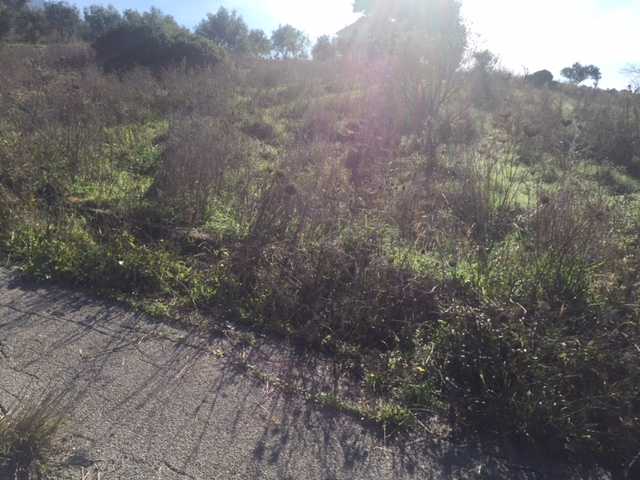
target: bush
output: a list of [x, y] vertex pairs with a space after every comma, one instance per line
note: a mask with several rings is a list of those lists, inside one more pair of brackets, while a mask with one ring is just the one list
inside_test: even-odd
[[583, 124], [579, 130], [578, 146], [589, 158], [601, 163], [608, 163], [626, 168], [632, 175], [640, 176], [640, 169], [634, 158], [640, 157], [640, 132], [637, 127], [640, 121], [640, 108], [636, 102], [634, 106], [635, 97], [631, 95], [613, 98], [604, 97], [592, 102], [587, 102], [578, 109], [576, 115]]
[[[638, 353], [633, 340], [639, 334], [637, 325], [633, 320], [601, 311], [593, 316], [573, 317], [569, 316], [551, 317], [552, 313], [525, 314], [520, 310], [502, 305], [499, 309], [456, 309], [442, 319], [440, 331], [436, 334], [434, 360], [443, 393], [454, 409], [458, 429], [469, 428], [513, 441], [520, 445], [536, 445], [548, 454], [565, 456], [584, 464], [604, 466], [614, 472], [614, 478], [635, 478], [640, 470], [632, 461], [640, 448], [638, 418], [640, 411], [638, 383], [640, 376], [637, 360]], [[624, 477], [625, 469], [631, 473]]]
[[348, 228], [334, 241], [322, 239], [295, 247], [285, 243], [266, 247], [258, 259], [246, 255], [237, 265], [244, 275], [242, 284], [250, 289], [248, 293], [256, 313], [272, 328], [287, 332], [308, 344], [331, 350], [336, 348], [351, 351], [369, 350], [390, 351], [396, 348], [409, 349], [416, 329], [434, 318], [437, 306], [433, 291], [434, 281], [426, 274], [418, 274], [409, 268], [394, 264], [383, 252], [383, 239], [373, 231], [354, 226]]
[[568, 312], [578, 313], [587, 308], [592, 299], [592, 281], [595, 273], [602, 263], [606, 262], [613, 248], [610, 237], [611, 227], [606, 213], [608, 208], [605, 200], [591, 193], [591, 198], [581, 198], [579, 191], [567, 191], [540, 194], [536, 210], [527, 217], [520, 217], [516, 230], [494, 247], [484, 262], [480, 259], [478, 283], [485, 298], [501, 302], [514, 301], [521, 303], [528, 309], [536, 309], [541, 303], [551, 308], [561, 308]]
[[245, 164], [248, 151], [248, 143], [243, 134], [228, 122], [211, 117], [189, 117], [175, 119], [170, 127], [167, 143], [151, 194], [159, 203], [174, 210], [177, 222], [191, 225], [203, 223], [215, 194], [220, 194], [225, 184], [229, 170], [236, 171]]

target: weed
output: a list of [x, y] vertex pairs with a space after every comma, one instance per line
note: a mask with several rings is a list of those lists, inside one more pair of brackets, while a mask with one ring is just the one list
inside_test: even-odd
[[54, 450], [53, 439], [61, 424], [61, 417], [52, 398], [45, 398], [37, 402], [26, 403], [0, 417], [0, 471], [4, 478], [26, 479], [35, 478], [43, 478], [49, 468], [48, 463]]

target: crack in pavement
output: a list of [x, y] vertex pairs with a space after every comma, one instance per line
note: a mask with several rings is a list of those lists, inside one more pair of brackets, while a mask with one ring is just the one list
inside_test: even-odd
[[193, 476], [189, 474], [184, 471], [177, 468], [171, 465], [168, 461], [164, 461], [164, 466], [165, 466], [170, 470], [179, 475], [189, 478], [193, 480], [198, 480]]

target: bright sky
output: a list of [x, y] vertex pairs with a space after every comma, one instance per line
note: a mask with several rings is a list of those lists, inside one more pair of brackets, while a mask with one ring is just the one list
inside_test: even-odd
[[[527, 70], [531, 72], [544, 68], [549, 69], [557, 76], [562, 68], [577, 62], [599, 65], [603, 73], [602, 87], [624, 88], [628, 82], [619, 71], [628, 63], [640, 63], [640, 0], [463, 0], [463, 11], [474, 35], [472, 42], [479, 47], [488, 48], [499, 56], [504, 67], [519, 73]], [[288, 23], [307, 32], [312, 39], [324, 34], [333, 34], [356, 19], [351, 7], [353, 0], [182, 0], [177, 2], [173, 0], [71, 0], [80, 7], [96, 3], [112, 4], [120, 9], [131, 8], [146, 10], [153, 5], [174, 16], [180, 23], [192, 27], [209, 12], [214, 12], [222, 5], [240, 12], [251, 28], [261, 28], [268, 32], [280, 24]]]

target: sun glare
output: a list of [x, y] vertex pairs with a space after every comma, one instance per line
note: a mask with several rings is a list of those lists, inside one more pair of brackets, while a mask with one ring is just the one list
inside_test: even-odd
[[251, 3], [253, 8], [257, 7], [268, 13], [269, 17], [280, 22], [287, 22], [305, 31], [310, 37], [315, 38], [327, 34], [331, 35], [353, 22], [358, 16], [353, 13], [352, 0], [325, 0], [321, 2], [311, 2], [295, 0], [256, 0], [245, 3]]

